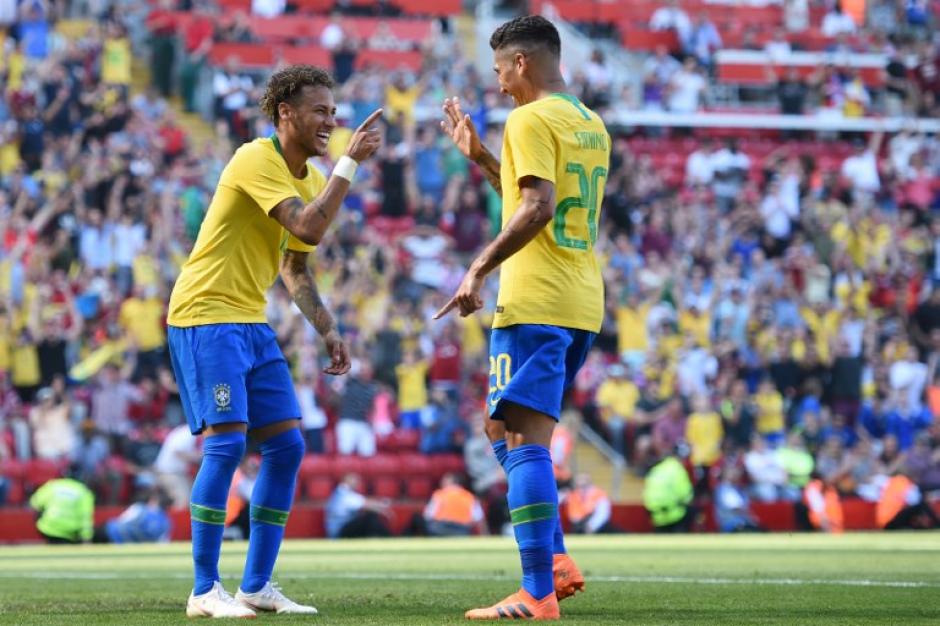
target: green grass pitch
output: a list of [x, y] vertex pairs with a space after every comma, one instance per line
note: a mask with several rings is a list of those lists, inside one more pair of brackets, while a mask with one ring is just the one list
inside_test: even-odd
[[[562, 603], [563, 622], [574, 624], [866, 624], [879, 625], [940, 624], [940, 533], [891, 534], [703, 536], [617, 536], [568, 538], [568, 547], [587, 577], [587, 592]], [[505, 538], [474, 538], [462, 540], [288, 541], [283, 548], [275, 576], [290, 597], [315, 604], [322, 614], [307, 619], [263, 614], [256, 623], [391, 624], [463, 624], [463, 610], [495, 602], [518, 587], [519, 569], [513, 543]], [[0, 624], [185, 624], [184, 605], [191, 586], [188, 544], [141, 546], [40, 546], [0, 547]], [[245, 551], [245, 543], [225, 543], [221, 569], [227, 589], [236, 591]]]

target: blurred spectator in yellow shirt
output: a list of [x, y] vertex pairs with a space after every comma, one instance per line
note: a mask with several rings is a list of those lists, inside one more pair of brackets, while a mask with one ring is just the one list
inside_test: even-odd
[[421, 425], [421, 414], [428, 406], [427, 379], [429, 364], [426, 359], [420, 359], [416, 349], [410, 349], [405, 351], [402, 363], [395, 367], [398, 387], [399, 427], [407, 429], [419, 429]]
[[156, 288], [135, 286], [132, 296], [121, 305], [119, 317], [120, 323], [138, 350], [136, 371], [132, 375], [133, 380], [138, 380], [142, 377], [155, 377], [157, 370], [164, 359], [166, 339], [165, 334], [165, 321], [164, 300], [158, 297]]
[[757, 392], [753, 398], [757, 408], [756, 429], [759, 434], [765, 437], [769, 444], [776, 445], [783, 441], [783, 432], [785, 427], [784, 414], [784, 404], [782, 395], [778, 392], [769, 378], [765, 378], [761, 382]]
[[721, 456], [721, 448], [724, 431], [720, 415], [713, 408], [707, 396], [703, 394], [696, 394], [693, 399], [693, 412], [688, 418], [686, 429], [686, 439], [691, 448], [690, 458], [693, 465], [706, 468], [711, 467]]
[[611, 444], [617, 453], [626, 458], [625, 432], [628, 422], [632, 421], [637, 402], [639, 398], [639, 388], [629, 379], [627, 367], [618, 363], [608, 367], [609, 378], [601, 384], [597, 391], [596, 400], [597, 405], [603, 425], [606, 429]]
[[618, 352], [622, 360], [634, 367], [642, 367], [650, 344], [647, 325], [653, 304], [651, 300], [643, 301], [638, 293], [633, 290], [627, 298], [625, 303], [616, 309], [616, 323], [618, 346]]

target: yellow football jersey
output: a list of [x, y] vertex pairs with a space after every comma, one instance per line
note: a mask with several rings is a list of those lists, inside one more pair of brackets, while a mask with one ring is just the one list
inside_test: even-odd
[[601, 204], [609, 167], [610, 137], [601, 119], [572, 95], [557, 93], [512, 110], [506, 122], [501, 160], [502, 222], [504, 227], [521, 204], [521, 193], [518, 182], [522, 177], [533, 176], [555, 183], [556, 207], [554, 218], [532, 241], [502, 264], [499, 293], [493, 327], [497, 328], [520, 324], [547, 324], [598, 332], [603, 319], [604, 293], [599, 263], [594, 253]]
[[265, 294], [277, 277], [282, 250], [309, 251], [314, 248], [289, 234], [269, 213], [280, 201], [298, 196], [308, 203], [325, 187], [326, 178], [309, 163], [306, 177], [300, 180], [293, 177], [271, 138], [262, 138], [241, 146], [224, 169], [193, 249], [176, 282], [169, 304], [168, 323], [180, 327], [220, 323], [265, 323]]

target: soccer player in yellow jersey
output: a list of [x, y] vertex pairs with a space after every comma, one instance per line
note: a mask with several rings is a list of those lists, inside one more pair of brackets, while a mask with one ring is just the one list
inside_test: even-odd
[[[168, 339], [172, 362], [191, 432], [204, 434], [204, 456], [192, 489], [191, 512], [195, 584], [187, 605], [188, 617], [253, 617], [256, 610], [314, 614], [317, 609], [290, 601], [270, 580], [293, 499], [296, 477], [305, 449], [299, 427], [300, 412], [288, 366], [265, 316], [265, 294], [279, 273], [295, 303], [323, 338], [331, 363], [324, 371], [335, 376], [349, 371], [349, 355], [331, 315], [320, 299], [308, 259], [338, 212], [358, 163], [374, 154], [381, 141], [374, 124], [382, 110], [375, 111], [354, 134], [328, 180], [307, 162], [310, 157], [325, 155], [330, 135], [336, 127], [332, 77], [316, 67], [301, 65], [285, 68], [271, 76], [260, 106], [276, 127], [273, 135], [240, 146], [224, 170], [193, 249], [175, 285], [169, 304]], [[262, 461], [250, 505], [250, 538], [243, 580], [234, 598], [221, 586], [218, 565], [227, 496], [235, 469], [245, 452], [247, 432], [259, 443]]]
[[558, 601], [584, 588], [583, 578], [565, 551], [558, 515], [557, 494], [549, 451], [552, 433], [560, 414], [563, 392], [572, 382], [602, 324], [604, 297], [601, 273], [593, 250], [598, 230], [598, 215], [609, 165], [610, 138], [601, 119], [566, 91], [559, 67], [560, 37], [553, 24], [539, 16], [525, 16], [506, 23], [495, 31], [490, 39], [500, 90], [512, 97], [516, 106], [506, 121], [501, 159], [497, 160], [482, 145], [469, 117], [462, 112], [456, 99], [445, 101], [443, 128], [467, 157], [479, 164], [503, 200], [501, 232], [472, 263], [455, 296], [435, 315], [439, 318], [455, 308], [466, 317], [484, 306], [479, 294], [486, 276], [501, 265], [500, 284], [491, 340], [488, 435], [508, 477], [511, 518], [522, 561], [522, 589], [493, 606], [466, 612], [469, 619], [558, 619]]

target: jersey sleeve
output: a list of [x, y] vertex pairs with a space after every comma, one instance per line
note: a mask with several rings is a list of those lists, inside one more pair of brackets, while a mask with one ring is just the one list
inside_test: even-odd
[[556, 183], [556, 159], [558, 151], [556, 142], [547, 123], [531, 110], [520, 109], [513, 112], [507, 120], [505, 131], [508, 145], [518, 180], [529, 175]]
[[231, 161], [229, 169], [228, 183], [254, 200], [265, 214], [269, 214], [272, 209], [283, 200], [294, 197], [301, 197], [291, 182], [291, 176], [281, 156], [259, 143], [249, 145], [238, 151]]

